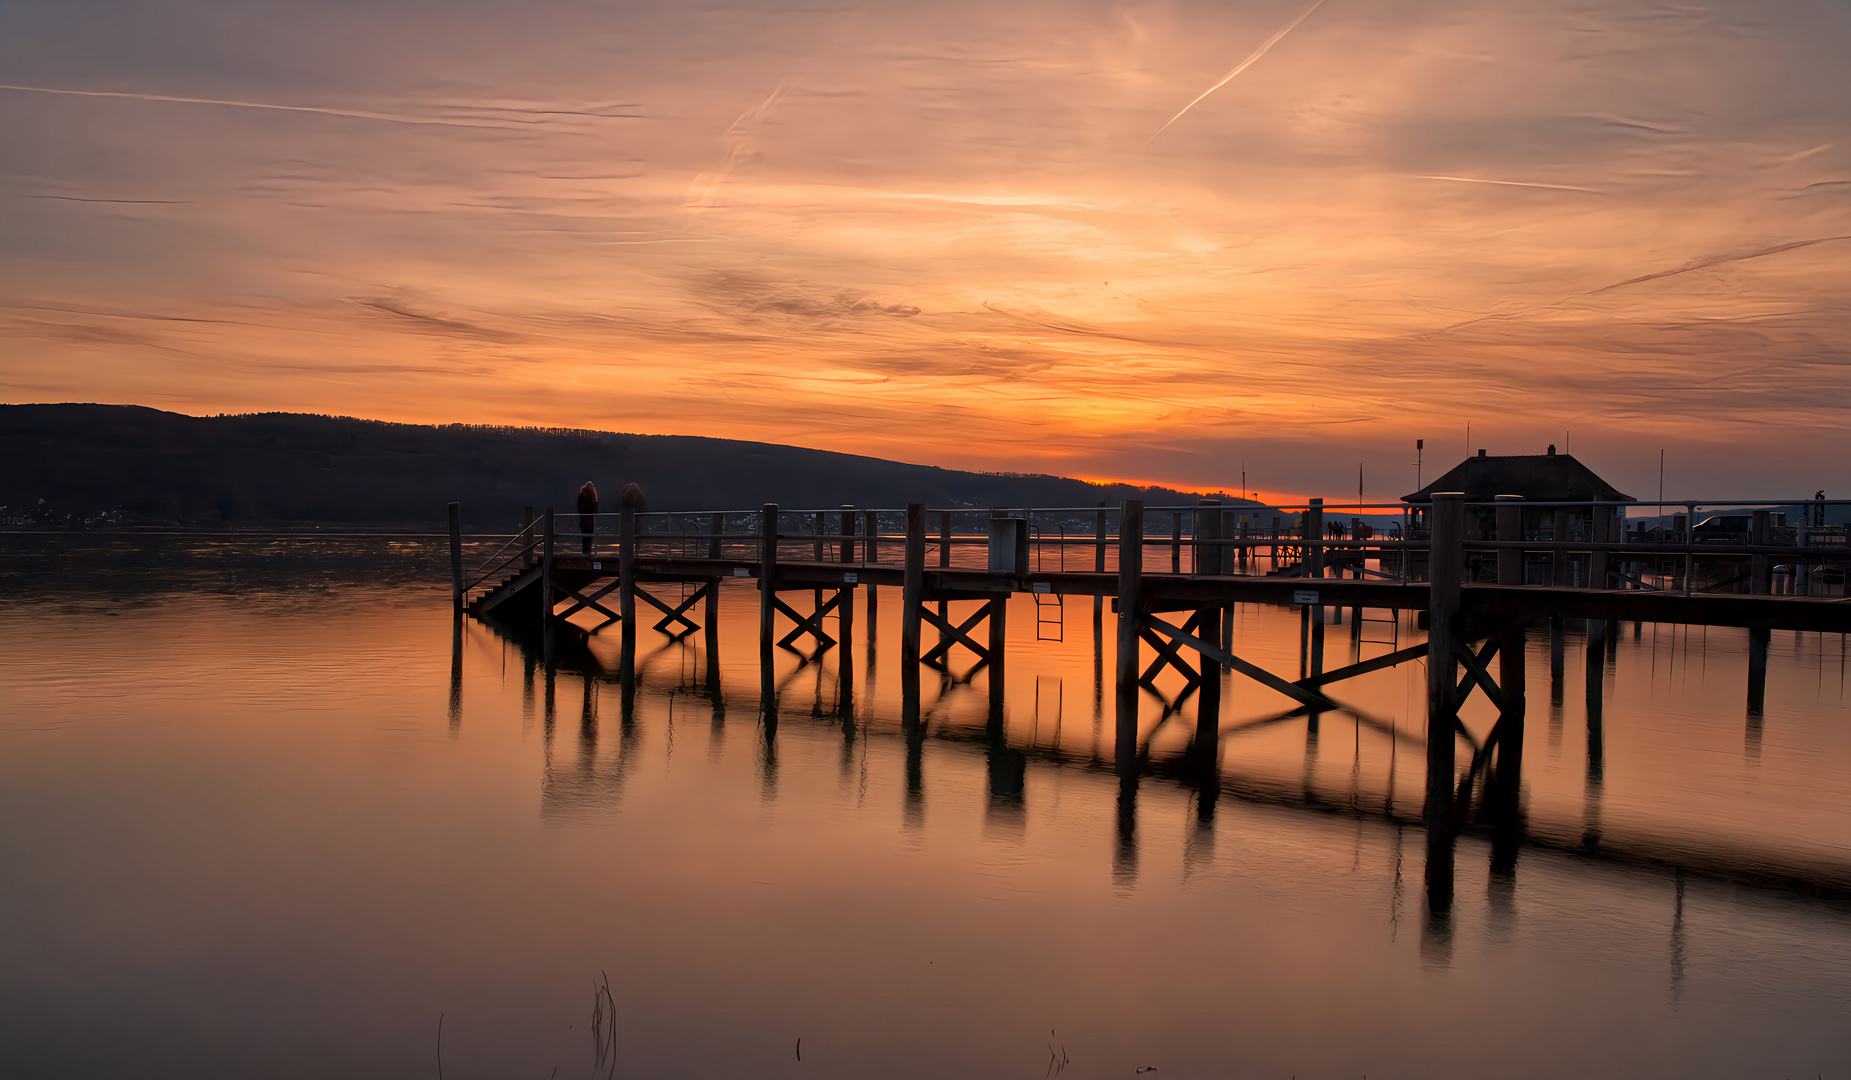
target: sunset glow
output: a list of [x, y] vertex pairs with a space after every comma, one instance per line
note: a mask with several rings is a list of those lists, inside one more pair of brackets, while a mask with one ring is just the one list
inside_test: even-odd
[[1845, 488], [1851, 315], [1851, 11], [1841, 3], [1557, 5], [1275, 2], [986, 5], [959, 0], [854, 7], [311, 2], [167, 3], [0, 4], [1, 396], [7, 401], [125, 401], [188, 412], [311, 411], [405, 421], [531, 424], [758, 439], [948, 466], [1241, 488], [1350, 499], [1360, 465], [1371, 502], [1413, 490], [1413, 439], [1427, 438], [1428, 480], [1475, 447], [1526, 454], [1563, 441], [1621, 488], [1651, 499], [1665, 447], [1670, 496]]

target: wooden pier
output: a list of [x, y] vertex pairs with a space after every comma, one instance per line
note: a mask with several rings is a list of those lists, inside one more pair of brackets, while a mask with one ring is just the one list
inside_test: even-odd
[[[1514, 844], [1526, 707], [1523, 655], [1531, 628], [1548, 627], [1559, 699], [1564, 619], [1587, 620], [1590, 656], [1616, 637], [1620, 620], [1750, 629], [1748, 715], [1761, 713], [1770, 630], [1851, 633], [1851, 598], [1807, 594], [1851, 564], [1847, 545], [1776, 545], [1760, 514], [1752, 543], [1705, 543], [1684, 532], [1647, 541], [1646, 534], [1542, 541], [1517, 535], [1522, 512], [1550, 508], [1508, 499], [1469, 504], [1462, 494], [1437, 493], [1422, 514], [1424, 527], [1393, 538], [1340, 538], [1325, 527], [1327, 507], [1142, 506], [1009, 510], [857, 509], [786, 511], [771, 503], [752, 511], [646, 514], [630, 508], [595, 518], [610, 553], [579, 554], [580, 534], [563, 535], [552, 510], [532, 518], [472, 575], [464, 573], [459, 513], [452, 503], [452, 582], [457, 609], [496, 623], [537, 627], [549, 650], [564, 620], [588, 613], [596, 622], [573, 633], [621, 630], [621, 673], [629, 694], [640, 620], [670, 639], [705, 632], [710, 655], [717, 649], [718, 592], [729, 579], [751, 579], [759, 592], [759, 652], [767, 700], [779, 649], [813, 657], [854, 638], [854, 591], [865, 590], [867, 644], [872, 650], [880, 591], [900, 590], [902, 726], [919, 725], [921, 673], [949, 674], [954, 649], [974, 657], [973, 671], [988, 669], [993, 707], [1001, 708], [1008, 598], [1028, 593], [1041, 605], [1090, 596], [1095, 620], [1112, 607], [1118, 644], [1115, 676], [1116, 768], [1135, 799], [1140, 694], [1166, 669], [1179, 673], [1196, 704], [1196, 745], [1210, 755], [1221, 732], [1221, 668], [1268, 687], [1294, 703], [1286, 717], [1361, 712], [1330, 697], [1331, 687], [1350, 678], [1417, 660], [1427, 665], [1426, 785], [1421, 818], [1429, 833], [1429, 910], [1449, 911], [1451, 838], [1469, 824]], [[1232, 651], [1232, 608], [1249, 603], [1300, 607], [1306, 662], [1297, 680], [1271, 672]], [[1323, 666], [1324, 608], [1348, 608], [1357, 633], [1364, 611], [1416, 612], [1428, 638], [1328, 672]], [[1491, 701], [1498, 719], [1477, 738], [1459, 720], [1460, 707], [1475, 693]], [[1599, 724], [1602, 664], [1589, 663], [1589, 723]], [[1468, 538], [1468, 515], [1497, 525]], [[1547, 584], [1518, 584], [1541, 562]], [[1699, 567], [1707, 567], [1718, 582], [1706, 590]], [[676, 585], [673, 599], [651, 588]]]

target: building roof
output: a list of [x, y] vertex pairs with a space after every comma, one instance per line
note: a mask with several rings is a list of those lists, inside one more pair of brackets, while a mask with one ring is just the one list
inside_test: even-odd
[[1433, 492], [1463, 492], [1470, 501], [1489, 500], [1498, 495], [1517, 495], [1532, 501], [1633, 501], [1633, 497], [1622, 493], [1572, 456], [1552, 453], [1541, 455], [1479, 456], [1469, 458], [1417, 492], [1404, 496], [1401, 501], [1420, 504], [1430, 503]]

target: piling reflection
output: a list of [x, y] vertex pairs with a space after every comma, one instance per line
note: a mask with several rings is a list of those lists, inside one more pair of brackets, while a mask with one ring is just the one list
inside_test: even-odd
[[460, 729], [462, 706], [463, 650], [464, 613], [458, 610], [452, 619], [451, 666], [448, 711], [449, 725], [453, 733]]
[[[924, 828], [927, 743], [982, 755], [984, 835], [1015, 839], [1026, 835], [1032, 772], [1042, 765], [1110, 773], [1116, 790], [1109, 873], [1115, 888], [1134, 889], [1151, 854], [1141, 850], [1140, 817], [1148, 783], [1185, 790], [1192, 817], [1178, 838], [1184, 875], [1193, 876], [1214, 863], [1217, 821], [1228, 798], [1407, 823], [1420, 807], [1395, 805], [1403, 762], [1420, 762], [1421, 735], [1359, 709], [1302, 708], [1255, 720], [1222, 720], [1230, 684], [1238, 703], [1253, 685], [1199, 658], [1201, 673], [1176, 668], [1128, 697], [1115, 696], [1115, 729], [1105, 733], [1104, 617], [1078, 658], [1092, 659], [1095, 740], [1062, 740], [1056, 678], [1033, 672], [1034, 701], [1012, 702], [1007, 663], [947, 654], [934, 666], [901, 671], [900, 708], [883, 716], [875, 687], [879, 666], [854, 648], [879, 631], [871, 622], [860, 639], [844, 634], [838, 645], [809, 654], [779, 648], [776, 665], [759, 665], [755, 761], [763, 799], [780, 797], [783, 740], [796, 722], [837, 728], [836, 771], [844, 784], [869, 784], [867, 745], [898, 736], [903, 830]], [[1532, 835], [1525, 808], [1523, 767], [1526, 633], [1520, 624], [1494, 634], [1497, 647], [1471, 650], [1498, 661], [1494, 682], [1504, 690], [1495, 724], [1486, 735], [1466, 734], [1472, 760], [1459, 762], [1450, 829], [1426, 830], [1421, 951], [1431, 964], [1449, 964], [1453, 947], [1457, 842], [1462, 831], [1488, 839], [1487, 938], [1509, 941], [1518, 915], [1519, 864], [1525, 847], [1540, 844], [1616, 855], [1602, 819], [1611, 634], [1590, 623], [1584, 658], [1586, 741], [1580, 811], [1571, 836], [1553, 824]], [[689, 633], [645, 651], [624, 680], [622, 653], [604, 670], [594, 640], [562, 630], [551, 637], [520, 637], [524, 709], [532, 712], [534, 673], [545, 672], [546, 738], [550, 755], [556, 674], [582, 672], [578, 741], [562, 758], [570, 767], [548, 773], [547, 811], [621, 797], [622, 779], [637, 754], [622, 747], [639, 729], [642, 697], [668, 676], [681, 693], [705, 695], [712, 710], [711, 760], [722, 756], [728, 700], [714, 635]], [[1290, 780], [1222, 746], [1231, 736], [1249, 739], [1273, 730], [1294, 732], [1302, 749]], [[1299, 608], [1299, 666], [1308, 677], [1324, 673], [1325, 622]], [[600, 686], [624, 687], [623, 727], [633, 734], [613, 749], [602, 725]], [[1207, 641], [1232, 634], [1233, 617], [1212, 608], [1192, 615]], [[1339, 771], [1318, 758], [1340, 729], [1350, 746]], [[1558, 627], [1551, 625], [1547, 653], [1553, 699], [1559, 689]], [[1559, 746], [1564, 704], [1552, 699], [1549, 744]], [[1351, 663], [1377, 655], [1352, 632]], [[453, 635], [453, 670], [461, 652]], [[1472, 682], [1461, 673], [1462, 695]]]

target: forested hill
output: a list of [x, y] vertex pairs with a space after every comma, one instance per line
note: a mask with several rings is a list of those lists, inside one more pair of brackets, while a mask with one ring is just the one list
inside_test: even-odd
[[13, 525], [124, 524], [247, 525], [286, 523], [439, 527], [448, 501], [460, 501], [470, 531], [500, 531], [517, 522], [523, 505], [570, 510], [578, 485], [591, 478], [609, 503], [624, 482], [640, 483], [652, 510], [749, 509], [768, 501], [803, 509], [835, 506], [894, 507], [916, 500], [939, 506], [1087, 506], [1129, 498], [1172, 504], [1198, 497], [1169, 489], [1095, 484], [1047, 475], [999, 475], [957, 471], [787, 446], [712, 438], [456, 425], [426, 426], [290, 413], [193, 417], [133, 405], [0, 405], [0, 519]]

